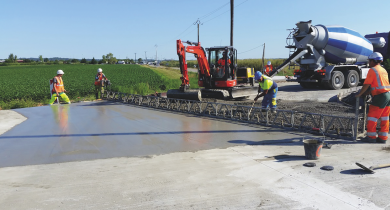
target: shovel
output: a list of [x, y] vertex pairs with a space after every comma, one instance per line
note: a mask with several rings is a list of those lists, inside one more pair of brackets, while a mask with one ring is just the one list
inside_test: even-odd
[[374, 166], [369, 167], [369, 168], [357, 162], [356, 161], [356, 165], [357, 165], [364, 170], [369, 172], [371, 173], [375, 173], [374, 170], [382, 168], [390, 167], [390, 164], [385, 164]]

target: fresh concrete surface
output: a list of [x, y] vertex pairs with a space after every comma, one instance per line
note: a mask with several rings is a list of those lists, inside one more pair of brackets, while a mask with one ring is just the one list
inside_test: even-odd
[[12, 110], [0, 110], [0, 135], [4, 133], [12, 128], [17, 125], [21, 123], [27, 119], [27, 118], [20, 114]]
[[28, 120], [0, 136], [0, 163], [0, 167], [19, 166], [37, 164], [44, 164], [118, 157], [147, 156], [189, 151], [194, 152], [200, 150], [219, 148], [225, 148], [235, 145], [240, 145], [242, 141], [251, 141], [255, 139], [263, 143], [276, 142], [294, 142], [302, 139], [304, 135], [296, 133], [286, 132], [281, 128], [275, 128], [271, 129], [229, 121], [214, 120], [207, 118], [201, 118], [197, 116], [170, 112], [109, 102], [94, 102], [35, 107], [15, 110], [28, 118]]
[[[335, 141], [332, 149], [322, 149], [320, 159], [313, 161], [318, 165], [312, 169], [301, 165], [306, 162], [301, 138], [314, 138], [307, 135], [269, 128], [252, 127], [244, 125], [130, 106], [100, 102], [102, 103], [84, 103], [52, 107], [38, 107], [15, 110], [29, 117], [26, 121], [0, 136], [0, 150], [7, 155], [0, 158], [0, 163], [10, 166], [0, 168], [0, 209], [344, 209], [390, 209], [390, 168], [377, 169], [375, 174], [367, 174], [356, 166], [354, 162], [359, 162], [367, 166], [390, 163], [389, 150], [383, 150], [384, 145]], [[335, 169], [331, 171], [324, 171], [319, 168], [325, 165], [332, 165]], [[47, 128], [39, 130], [39, 126]], [[24, 159], [22, 165], [19, 159]]]

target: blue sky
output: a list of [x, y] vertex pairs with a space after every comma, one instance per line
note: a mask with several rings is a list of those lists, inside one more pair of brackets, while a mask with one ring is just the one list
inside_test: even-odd
[[[145, 50], [147, 58], [156, 57], [156, 49], [158, 59], [177, 59], [176, 48], [176, 39], [197, 41], [197, 26], [193, 24], [198, 18], [204, 23], [200, 27], [200, 42], [204, 48], [230, 44], [230, 0], [113, 0], [109, 1], [95, 0], [22, 0], [16, 1], [0, 0], [1, 7], [0, 58], [7, 58], [10, 53], [14, 53], [19, 57], [36, 57], [40, 55], [44, 57], [91, 58], [101, 58], [103, 54], [112, 53], [118, 58], [136, 58], [145, 58]], [[378, 32], [390, 32], [390, 17], [386, 11], [390, 6], [390, 0], [365, 1], [361, 0], [274, 0], [270, 1], [260, 0], [235, 0], [234, 39], [234, 47], [238, 48], [238, 59], [261, 58], [262, 54], [262, 43], [266, 44], [265, 58], [288, 58], [288, 51], [285, 47], [288, 33], [286, 29], [295, 27], [295, 22], [312, 20], [314, 25], [318, 24], [329, 25], [341, 25], [357, 31], [363, 35]], [[188, 55], [187, 59], [193, 59], [193, 55]]]

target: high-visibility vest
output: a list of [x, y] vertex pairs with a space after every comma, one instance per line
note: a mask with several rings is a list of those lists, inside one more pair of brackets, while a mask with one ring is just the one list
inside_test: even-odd
[[101, 83], [103, 77], [103, 73], [99, 75], [100, 74], [97, 74], [98, 80], [99, 81], [95, 81], [95, 85], [97, 86], [102, 84]]
[[266, 65], [266, 73], [268, 73], [273, 70], [273, 66], [271, 65]]
[[263, 91], [266, 90], [271, 90], [276, 88], [277, 86], [272, 79], [273, 78], [267, 77], [269, 76], [262, 75], [263, 79], [263, 82], [259, 82], [259, 85]]
[[54, 84], [55, 89], [53, 89], [53, 93], [56, 93], [56, 89], [58, 93], [64, 92], [64, 86], [63, 81], [61, 77], [56, 77], [58, 76], [54, 77], [56, 79], [57, 83]]
[[390, 91], [390, 84], [389, 84], [387, 71], [383, 68], [381, 66], [377, 65], [377, 66], [371, 68], [368, 73], [367, 75], [366, 82], [367, 80], [370, 82], [371, 90], [371, 95], [373, 95], [373, 96], [388, 92]]
[[[225, 59], [221, 58], [223, 59], [218, 60], [218, 64], [221, 65], [225, 65]], [[228, 60], [228, 64], [231, 64], [231, 62], [229, 58]]]

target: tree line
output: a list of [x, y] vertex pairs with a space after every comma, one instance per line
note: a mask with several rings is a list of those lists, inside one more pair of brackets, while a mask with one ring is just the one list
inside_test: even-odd
[[[94, 57], [89, 61], [85, 58], [80, 59], [82, 60], [76, 59], [59, 60], [57, 59], [53, 61], [52, 61], [48, 58], [42, 58], [44, 57], [40, 54], [37, 60], [29, 59], [20, 59], [25, 63], [36, 63], [57, 64], [73, 64], [77, 63], [90, 64], [114, 64], [118, 63], [119, 60], [123, 61], [127, 64], [135, 64], [135, 61], [132, 59], [127, 59], [129, 58], [123, 59], [118, 59], [114, 57], [113, 53], [109, 53], [105, 55], [102, 55], [102, 59], [95, 59]], [[5, 63], [17, 63], [18, 57], [12, 53], [11, 53], [5, 61]], [[143, 62], [142, 58], [140, 58], [136, 60], [140, 63]]]

